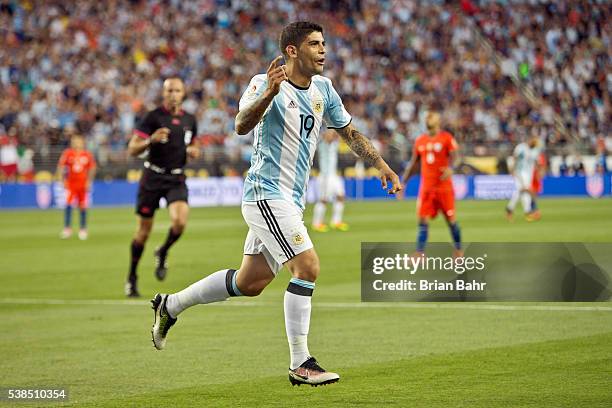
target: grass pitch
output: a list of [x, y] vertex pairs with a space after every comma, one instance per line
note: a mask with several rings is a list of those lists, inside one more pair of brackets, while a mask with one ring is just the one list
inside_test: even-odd
[[[146, 300], [157, 291], [174, 292], [218, 269], [239, 266], [246, 227], [238, 208], [193, 209], [186, 234], [171, 251], [169, 276], [164, 283], [154, 281], [152, 251], [163, 240], [169, 224], [166, 212], [161, 210], [140, 266], [142, 301], [126, 301], [122, 294], [135, 218], [131, 209], [95, 209], [90, 214], [90, 239], [82, 243], [75, 238], [62, 242], [58, 237], [63, 215], [58, 211], [0, 212], [0, 302], [3, 387], [69, 387], [70, 401], [64, 404], [50, 403], [46, 406], [120, 407], [283, 406], [540, 407], [609, 407], [612, 400], [612, 304], [508, 304], [486, 309], [474, 304], [360, 304], [360, 241], [413, 241], [416, 233], [413, 201], [348, 203], [346, 211], [350, 232], [311, 233], [323, 267], [313, 299], [310, 350], [324, 366], [342, 374], [340, 383], [318, 388], [291, 387], [287, 379], [288, 353], [284, 329], [282, 301], [289, 274], [284, 270], [258, 299], [236, 299], [217, 305], [195, 307], [182, 314], [169, 336], [167, 349], [159, 353], [152, 347], [149, 333], [153, 315]], [[531, 225], [519, 218], [510, 225], [504, 220], [502, 202], [459, 201], [458, 216], [465, 241], [541, 241], [612, 242], [612, 200], [539, 200], [544, 219]], [[449, 241], [449, 233], [443, 221], [436, 220], [430, 229], [430, 241]]]

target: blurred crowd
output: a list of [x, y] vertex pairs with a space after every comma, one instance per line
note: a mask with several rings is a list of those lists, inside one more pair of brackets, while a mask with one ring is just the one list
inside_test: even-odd
[[[611, 146], [609, 119], [612, 87], [610, 28], [610, 7], [606, 1], [531, 0], [467, 1], [366, 0], [312, 1], [264, 0], [260, 1], [202, 0], [62, 1], [0, 0], [0, 134], [3, 146], [14, 146], [42, 161], [51, 158], [73, 132], [83, 133], [101, 165], [126, 162], [125, 143], [142, 113], [158, 104], [163, 77], [176, 74], [184, 78], [189, 92], [184, 108], [196, 115], [207, 160], [216, 162], [216, 173], [246, 166], [250, 153], [250, 138], [236, 135], [233, 130], [239, 98], [253, 75], [263, 72], [278, 53], [278, 33], [287, 22], [307, 18], [324, 26], [328, 52], [325, 75], [332, 79], [356, 125], [377, 144], [393, 163], [406, 160], [413, 139], [423, 131], [423, 118], [428, 109], [441, 109], [446, 126], [465, 147], [465, 154], [492, 155], [510, 151], [510, 146], [535, 131], [553, 147], [575, 142], [556, 130], [553, 119], [558, 115], [571, 135], [589, 146]], [[515, 74], [543, 100], [539, 106], [530, 105], [510, 78]], [[484, 37], [503, 58], [498, 64], [480, 38]]]
[[611, 41], [612, 27], [610, 2], [605, 0], [591, 1], [584, 0], [578, 1], [574, 0], [532, 1], [481, 1], [478, 6], [466, 7], [467, 13], [473, 16], [481, 31], [502, 56], [502, 71], [509, 73], [517, 73], [521, 81], [529, 85], [541, 99], [540, 111], [532, 113], [536, 122], [549, 126], [553, 125], [554, 115], [558, 114], [568, 132], [596, 146], [596, 139], [605, 137], [610, 131], [612, 73], [610, 69], [612, 45]]

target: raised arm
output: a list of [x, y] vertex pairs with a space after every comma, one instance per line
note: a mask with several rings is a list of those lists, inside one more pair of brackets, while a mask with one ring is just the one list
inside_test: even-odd
[[399, 178], [382, 158], [378, 151], [377, 151], [369, 140], [350, 124], [342, 128], [336, 130], [352, 151], [364, 160], [366, 164], [373, 166], [380, 171], [380, 177], [383, 189], [387, 189], [387, 182], [390, 181], [393, 186], [388, 190], [389, 194], [394, 194], [402, 189]]
[[264, 113], [275, 96], [266, 90], [257, 100], [239, 112], [236, 117], [235, 126], [236, 133], [240, 135], [244, 135], [250, 132], [257, 124], [261, 119]]
[[262, 119], [263, 115], [275, 96], [279, 93], [281, 82], [288, 79], [286, 74], [284, 65], [279, 67], [277, 65], [283, 57], [279, 56], [271, 63], [267, 71], [267, 88], [255, 101], [249, 104], [238, 112], [235, 122], [235, 129], [237, 134], [244, 135], [250, 132], [257, 124]]

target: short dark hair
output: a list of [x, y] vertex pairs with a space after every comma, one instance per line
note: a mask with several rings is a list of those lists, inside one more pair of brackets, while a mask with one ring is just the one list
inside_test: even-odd
[[299, 21], [291, 23], [284, 27], [280, 35], [279, 44], [280, 49], [283, 55], [286, 55], [286, 47], [289, 45], [293, 45], [299, 47], [300, 45], [310, 33], [315, 32], [323, 33], [323, 28], [319, 25], [315, 23], [307, 21]]

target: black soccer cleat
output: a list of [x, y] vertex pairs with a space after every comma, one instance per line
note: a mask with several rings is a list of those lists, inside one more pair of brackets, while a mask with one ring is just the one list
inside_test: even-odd
[[125, 284], [124, 289], [125, 295], [128, 297], [132, 298], [136, 298], [140, 297], [140, 294], [138, 290], [136, 280], [127, 280]]
[[151, 300], [152, 308], [154, 311], [154, 323], [151, 331], [153, 343], [156, 349], [161, 350], [165, 347], [167, 333], [172, 326], [176, 323], [177, 319], [170, 316], [167, 311], [166, 307], [166, 303], [168, 296], [167, 294], [158, 294]]
[[155, 261], [156, 265], [155, 274], [156, 278], [160, 281], [163, 281], [165, 278], [168, 270], [166, 258], [168, 253], [162, 252], [160, 248], [157, 248], [154, 252]]
[[322, 368], [318, 363], [314, 357], [311, 357], [301, 365], [295, 369], [289, 369], [289, 381], [293, 386], [297, 385], [298, 386], [304, 384], [316, 387], [316, 386], [334, 383], [339, 381], [340, 377], [337, 373], [329, 372]]

